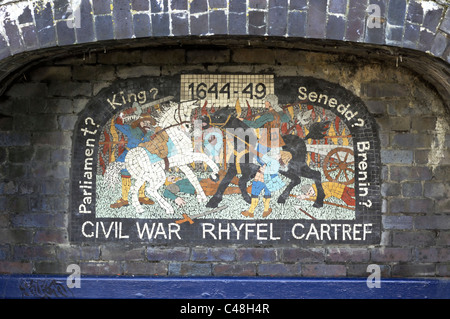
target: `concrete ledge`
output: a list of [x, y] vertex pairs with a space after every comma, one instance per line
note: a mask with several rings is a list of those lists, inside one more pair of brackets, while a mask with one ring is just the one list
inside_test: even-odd
[[150, 299], [450, 299], [450, 279], [409, 279], [401, 278], [381, 280], [380, 288], [368, 288], [366, 278], [347, 279], [327, 278], [257, 278], [235, 277], [207, 278], [163, 277], [117, 277], [95, 276], [81, 276], [80, 283], [80, 288], [68, 288], [67, 283], [68, 276], [20, 275], [0, 275], [0, 299], [38, 298], [79, 299], [137, 299], [141, 298]]

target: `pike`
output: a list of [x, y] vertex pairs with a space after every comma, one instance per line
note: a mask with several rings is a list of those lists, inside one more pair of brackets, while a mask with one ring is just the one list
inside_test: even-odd
[[170, 101], [175, 97], [171, 96], [169, 96], [156, 100], [152, 101], [148, 103], [141, 105], [139, 103], [135, 102], [132, 107], [126, 111], [126, 114], [130, 114], [134, 112], [136, 112], [134, 116], [135, 117], [139, 117], [144, 111], [153, 106], [166, 102]]
[[188, 223], [192, 224], [194, 223], [193, 219], [194, 219], [208, 215], [222, 210], [228, 207], [229, 206], [226, 205], [219, 207], [205, 212], [191, 217], [184, 213], [181, 215], [185, 218], [180, 220], [174, 221], [178, 224], [181, 224], [185, 222], [190, 222]]
[[305, 214], [311, 218], [311, 219], [316, 220], [316, 218], [308, 213], [299, 206], [298, 205], [294, 205], [294, 207], [298, 209]]

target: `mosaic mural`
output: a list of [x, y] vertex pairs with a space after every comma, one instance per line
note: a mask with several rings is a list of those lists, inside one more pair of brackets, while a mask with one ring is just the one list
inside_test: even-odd
[[381, 214], [379, 141], [375, 123], [360, 99], [339, 85], [308, 77], [278, 77], [268, 74], [185, 74], [171, 77], [150, 77], [121, 81], [100, 92], [80, 115], [74, 140], [71, 199], [71, 241], [135, 241], [170, 244], [201, 242], [274, 244], [281, 243], [309, 244], [314, 243], [379, 243]]

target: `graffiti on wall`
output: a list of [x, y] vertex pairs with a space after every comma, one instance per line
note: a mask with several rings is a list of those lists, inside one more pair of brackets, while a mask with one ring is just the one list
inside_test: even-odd
[[373, 243], [378, 242], [381, 203], [379, 174], [380, 170], [379, 143], [375, 124], [360, 99], [338, 85], [312, 78], [276, 77], [270, 74], [186, 74], [176, 77], [143, 78], [120, 82], [99, 93], [80, 116], [74, 143], [71, 203], [71, 241], [136, 241], [160, 243], [203, 242], [229, 243], [234, 242], [307, 244], [320, 242]]

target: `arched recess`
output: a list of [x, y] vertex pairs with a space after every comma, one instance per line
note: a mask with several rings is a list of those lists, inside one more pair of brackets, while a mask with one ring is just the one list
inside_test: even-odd
[[163, 1], [83, 0], [60, 0], [16, 1], [4, 0], [0, 6], [0, 77], [1, 81], [0, 92], [15, 78], [21, 77], [26, 69], [42, 60], [70, 54], [88, 54], [92, 51], [106, 50], [121, 47], [197, 44], [212, 45], [225, 45], [236, 44], [254, 46], [273, 46], [332, 52], [350, 53], [400, 64], [413, 70], [437, 88], [448, 107], [449, 102], [450, 22], [450, 12], [448, 2], [440, 0], [430, 1], [406, 0], [395, 1], [381, 0], [359, 1], [354, 0], [334, 1], [321, 0], [315, 1], [292, 0], [254, 2], [238, 1], [183, 1], [167, 0]]

